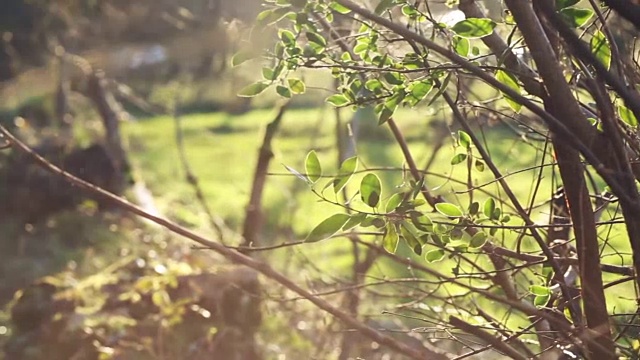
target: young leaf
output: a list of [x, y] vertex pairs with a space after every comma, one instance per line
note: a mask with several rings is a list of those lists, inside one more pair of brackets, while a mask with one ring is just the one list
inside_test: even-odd
[[358, 213], [351, 215], [349, 219], [345, 224], [343, 227], [343, 230], [346, 231], [351, 229], [361, 224], [367, 218], [367, 214], [365, 213]]
[[415, 212], [411, 212], [411, 219], [414, 226], [418, 229], [422, 231], [428, 232], [432, 232], [433, 230], [433, 224], [431, 220], [427, 215], [414, 211]]
[[329, 7], [335, 11], [341, 14], [347, 14], [351, 12], [351, 10], [347, 8], [336, 2], [331, 2], [333, 3], [330, 3]]
[[485, 168], [485, 163], [480, 160], [476, 160], [475, 163], [475, 167], [477, 171], [482, 172], [483, 172]]
[[338, 107], [343, 106], [349, 104], [349, 100], [342, 94], [334, 94], [336, 95], [329, 96], [325, 101], [336, 107]]
[[468, 39], [463, 37], [457, 36], [453, 38], [453, 47], [456, 53], [465, 58], [468, 56], [470, 48], [470, 43]]
[[475, 215], [478, 213], [479, 209], [479, 204], [478, 202], [474, 202], [470, 204], [469, 209], [468, 211], [470, 215]]
[[239, 91], [238, 96], [241, 97], [253, 97], [261, 93], [270, 86], [268, 85], [270, 84], [263, 82], [256, 82], [245, 87]]
[[469, 149], [471, 146], [472, 141], [471, 138], [468, 133], [464, 132], [466, 131], [459, 130], [458, 133], [459, 144], [466, 149]]
[[569, 24], [574, 27], [579, 27], [583, 25], [594, 15], [593, 11], [589, 9], [570, 7], [560, 10], [561, 14]]
[[320, 223], [310, 232], [304, 242], [316, 242], [328, 238], [333, 235], [341, 229], [349, 219], [351, 217], [347, 214], [334, 214]]
[[486, 242], [488, 237], [485, 232], [479, 231], [477, 233], [473, 235], [469, 243], [469, 248], [481, 248]]
[[387, 200], [387, 204], [384, 210], [388, 213], [395, 211], [397, 207], [401, 204], [404, 197], [405, 196], [401, 193], [395, 193]]
[[[496, 79], [505, 85], [506, 85], [514, 90], [518, 93], [522, 92], [518, 83], [514, 77], [510, 74], [502, 70], [498, 70], [496, 73]], [[516, 113], [520, 111], [523, 105], [514, 100], [507, 95], [503, 93], [505, 99], [509, 105]]]
[[590, 41], [590, 47], [592, 52], [601, 63], [608, 69], [610, 68], [611, 58], [611, 49], [608, 40], [603, 32], [599, 30], [596, 30]]
[[468, 18], [455, 24], [451, 29], [454, 32], [459, 36], [467, 39], [474, 38], [481, 38], [491, 34], [496, 26], [496, 23], [489, 19], [485, 18]]
[[373, 174], [368, 174], [361, 180], [360, 191], [361, 197], [364, 203], [368, 205], [373, 208], [377, 206], [379, 202], [381, 195], [381, 184], [380, 180], [377, 175]]
[[484, 202], [483, 211], [484, 215], [489, 218], [492, 218], [492, 216], [495, 210], [495, 201], [493, 198], [489, 198]]
[[551, 290], [547, 287], [538, 285], [531, 285], [529, 289], [530, 292], [535, 295], [542, 296], [549, 295], [551, 294]]
[[404, 222], [400, 224], [400, 231], [402, 236], [405, 240], [410, 248], [418, 255], [422, 255], [422, 245], [418, 239], [413, 231], [409, 227], [409, 225]]
[[383, 248], [388, 252], [394, 254], [396, 252], [399, 240], [399, 238], [396, 227], [393, 223], [389, 222], [386, 224], [385, 233], [382, 240], [383, 244]]
[[426, 260], [430, 263], [437, 262], [443, 259], [445, 255], [445, 254], [444, 250], [440, 249], [435, 249], [427, 252], [425, 256]]
[[285, 98], [291, 98], [292, 94], [291, 95], [291, 91], [288, 87], [280, 85], [277, 85], [276, 88], [276, 92], [281, 96]]
[[622, 121], [623, 121], [629, 125], [634, 126], [638, 126], [638, 121], [633, 113], [626, 106], [622, 105], [618, 105], [617, 107], [618, 113]]
[[453, 156], [453, 157], [451, 160], [451, 165], [456, 165], [466, 160], [467, 156], [467, 154], [461, 153]]
[[287, 79], [288, 84], [294, 94], [301, 94], [305, 93], [306, 89], [305, 83], [301, 80], [296, 78], [291, 78]]
[[315, 183], [321, 178], [322, 174], [322, 170], [320, 162], [315, 151], [311, 150], [307, 155], [305, 161], [305, 170], [308, 178], [310, 182]]
[[257, 57], [258, 54], [255, 52], [243, 51], [239, 51], [232, 57], [231, 62], [234, 67], [239, 65], [247, 61]]
[[461, 217], [464, 215], [460, 208], [453, 204], [447, 203], [439, 203], [435, 205], [436, 210], [440, 213], [446, 216], [451, 217]]
[[353, 175], [357, 168], [357, 162], [358, 164], [357, 156], [355, 156], [345, 160], [342, 164], [338, 172], [338, 175], [334, 178], [333, 182], [334, 192], [337, 194], [346, 185]]

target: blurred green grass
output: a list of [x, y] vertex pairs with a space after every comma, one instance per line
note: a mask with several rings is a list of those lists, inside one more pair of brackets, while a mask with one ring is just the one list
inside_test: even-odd
[[[274, 158], [271, 162], [263, 199], [263, 210], [266, 220], [262, 240], [264, 245], [300, 240], [319, 222], [343, 209], [319, 200], [302, 181], [287, 172], [283, 164], [302, 171], [306, 152], [316, 149], [326, 175], [335, 174], [338, 166], [334, 132], [335, 122], [333, 110], [324, 108], [288, 110], [273, 143]], [[239, 115], [219, 113], [184, 115], [181, 120], [186, 154], [191, 167], [197, 177], [212, 211], [223, 218], [232, 229], [240, 232], [264, 129], [275, 115], [276, 110], [262, 109]], [[175, 141], [175, 123], [173, 118], [161, 116], [126, 123], [124, 131], [137, 177], [145, 182], [153, 194], [162, 213], [172, 219], [205, 232], [211, 231], [182, 170]], [[534, 169], [519, 171], [533, 166], [540, 161], [542, 143], [523, 140], [506, 127], [496, 126], [483, 130], [483, 141], [517, 197], [528, 207], [537, 173]], [[375, 120], [371, 118], [372, 126], [366, 125], [356, 147], [361, 168], [393, 167], [398, 170], [378, 172], [383, 180], [383, 202], [405, 181], [401, 169], [405, 165], [401, 151], [393, 140], [379, 133], [388, 130], [375, 127]], [[292, 251], [297, 254], [296, 260], [278, 262], [301, 268], [308, 259], [313, 259], [315, 268], [299, 273], [317, 278], [324, 272], [338, 277], [347, 275], [352, 263], [351, 243], [342, 237], [312, 244], [274, 251], [272, 256], [283, 258]], [[440, 151], [430, 171], [443, 177], [427, 176], [428, 186], [451, 202], [466, 210], [470, 202], [466, 193], [467, 170], [465, 164], [451, 165], [451, 156], [464, 151], [451, 136]], [[439, 135], [433, 133], [428, 123], [441, 120], [427, 111], [402, 109], [395, 117], [419, 166], [425, 164]], [[614, 250], [628, 249], [628, 241], [622, 225], [611, 228], [601, 227], [600, 234], [610, 238], [603, 252], [607, 263], [630, 265], [629, 255], [613, 256]], [[633, 298], [633, 288], [622, 285], [611, 290], [609, 308], [618, 310], [629, 307], [628, 299]], [[543, 180], [534, 204], [542, 204], [551, 194], [552, 167], [543, 170]], [[481, 188], [492, 194], [502, 206], [503, 212], [513, 214], [509, 201], [496, 182]], [[404, 276], [408, 270], [396, 265], [386, 264], [371, 271], [374, 276]], [[494, 241], [514, 249], [518, 234], [514, 231], [499, 231]], [[472, 169], [474, 185], [484, 184], [494, 179], [487, 167], [482, 173]], [[535, 222], [544, 223], [548, 220], [549, 205], [535, 208], [531, 215]], [[521, 245], [522, 251], [534, 251], [538, 248], [531, 236], [524, 236]], [[434, 265], [448, 276], [456, 263], [447, 259]], [[348, 186], [349, 194], [354, 195], [364, 173], [357, 173]], [[524, 291], [536, 278], [529, 275], [519, 280]], [[484, 257], [468, 254], [481, 266], [489, 265]], [[482, 203], [488, 196], [476, 190], [473, 199]], [[416, 257], [408, 249], [401, 247], [401, 255]], [[512, 216], [509, 225], [522, 225], [516, 216]], [[354, 114], [346, 108], [342, 115], [345, 120]], [[333, 196], [330, 190], [326, 192], [330, 200]], [[607, 275], [608, 281], [618, 277]]]

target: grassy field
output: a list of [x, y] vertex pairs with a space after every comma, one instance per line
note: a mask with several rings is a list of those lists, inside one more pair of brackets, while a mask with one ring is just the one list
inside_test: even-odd
[[[306, 153], [313, 148], [317, 151], [326, 174], [335, 174], [337, 167], [334, 132], [335, 124], [333, 109], [292, 109], [287, 112], [273, 144], [274, 156], [264, 194], [263, 210], [267, 221], [262, 237], [263, 244], [275, 244], [303, 239], [316, 224], [342, 209], [318, 199], [301, 180], [287, 172], [283, 164], [301, 170]], [[213, 211], [224, 219], [233, 230], [241, 231], [258, 152], [265, 127], [275, 115], [274, 110], [258, 110], [238, 116], [221, 113], [187, 115], [182, 118], [186, 154], [192, 168], [199, 179], [206, 199]], [[176, 147], [174, 118], [156, 117], [126, 123], [125, 132], [137, 178], [145, 182], [153, 194], [162, 213], [175, 220], [208, 233], [212, 233], [195, 198], [193, 190], [186, 182]], [[525, 207], [531, 199], [533, 185], [538, 175], [537, 170], [525, 170], [540, 161], [542, 142], [524, 141], [504, 126], [483, 129], [483, 139], [495, 162]], [[313, 262], [315, 277], [326, 271], [338, 277], [345, 275], [352, 262], [351, 245], [344, 239], [335, 239], [276, 251], [277, 258], [287, 258], [294, 253], [293, 260], [278, 264], [284, 266]], [[466, 210], [469, 199], [466, 193], [467, 170], [465, 164], [451, 165], [452, 156], [463, 151], [451, 136], [438, 154], [434, 165], [430, 170], [437, 175], [426, 176], [428, 186], [451, 202]], [[385, 133], [386, 129], [365, 126], [365, 132], [356, 147], [362, 168], [394, 167], [402, 169], [404, 162], [401, 151], [394, 141]], [[439, 118], [419, 110], [404, 110], [397, 115], [397, 121], [409, 142], [410, 148], [418, 164], [425, 164], [432, 151], [436, 136], [428, 125]], [[378, 172], [383, 180], [383, 199], [391, 195], [403, 182], [402, 170]], [[627, 247], [626, 235], [619, 226], [611, 230], [602, 226], [601, 236], [610, 235], [609, 246], [604, 246], [603, 253], [612, 253], [611, 247]], [[533, 203], [543, 205], [552, 192], [551, 172], [549, 168], [543, 172], [543, 180]], [[619, 286], [613, 291], [610, 306], [619, 310], [633, 291]], [[513, 213], [503, 191], [494, 183], [481, 188], [498, 200], [506, 202], [502, 205], [504, 213]], [[474, 185], [485, 184], [494, 178], [486, 168], [483, 173], [472, 169]], [[497, 241], [513, 249], [516, 232], [498, 232]], [[406, 269], [382, 267], [373, 272], [374, 276], [400, 276]], [[536, 222], [543, 223], [548, 220], [549, 206], [536, 207], [532, 214]], [[629, 256], [605, 256], [607, 263], [629, 263]], [[349, 184], [349, 193], [354, 195], [364, 173], [360, 173]], [[526, 236], [522, 242], [522, 250], [537, 249], [532, 239]], [[473, 200], [482, 202], [488, 196], [476, 189]], [[454, 266], [446, 261], [438, 265], [444, 271]], [[513, 215], [509, 225], [521, 225], [520, 221]], [[343, 112], [344, 119], [354, 114], [346, 108]], [[400, 249], [409, 256], [407, 249]]]

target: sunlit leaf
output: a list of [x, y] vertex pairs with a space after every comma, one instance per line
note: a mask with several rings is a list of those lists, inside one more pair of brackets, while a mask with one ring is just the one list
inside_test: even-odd
[[329, 96], [325, 101], [336, 107], [338, 107], [346, 105], [350, 103], [350, 101], [342, 94], [334, 94], [336, 95]]
[[491, 218], [496, 208], [495, 201], [493, 198], [489, 198], [484, 202], [483, 211], [484, 215], [489, 218]]
[[351, 215], [349, 219], [345, 224], [343, 227], [343, 230], [346, 231], [351, 229], [359, 225], [367, 218], [367, 214], [365, 213], [358, 213]]
[[436, 210], [440, 213], [446, 216], [451, 217], [461, 217], [464, 215], [461, 209], [457, 206], [453, 204], [449, 203], [439, 203], [435, 205]]
[[596, 30], [590, 41], [590, 47], [592, 52], [601, 63], [608, 69], [610, 68], [611, 58], [611, 48], [608, 40], [603, 32], [599, 30]]
[[308, 179], [313, 183], [317, 182], [321, 178], [322, 174], [322, 168], [319, 160], [315, 151], [311, 150], [307, 155], [305, 161], [305, 169]]
[[256, 58], [259, 54], [255, 52], [245, 51], [239, 51], [232, 57], [231, 62], [232, 66], [237, 66], [249, 60]]
[[454, 32], [459, 36], [465, 38], [481, 38], [491, 34], [496, 26], [495, 22], [489, 19], [485, 18], [468, 18], [455, 24], [451, 29]]
[[468, 39], [463, 37], [457, 36], [453, 38], [453, 47], [456, 53], [465, 58], [468, 56], [470, 48], [470, 43]]
[[288, 87], [280, 85], [277, 85], [276, 88], [276, 92], [281, 96], [285, 98], [289, 98], [292, 96], [291, 91]]
[[481, 248], [486, 242], [488, 237], [487, 234], [481, 231], [479, 231], [475, 234], [474, 234], [469, 242], [469, 248]]
[[411, 215], [411, 219], [414, 226], [418, 229], [422, 231], [428, 232], [432, 232], [433, 230], [433, 224], [430, 218], [426, 215], [422, 213], [416, 212], [412, 212]]
[[334, 214], [317, 225], [309, 234], [305, 240], [307, 242], [314, 242], [322, 240], [330, 237], [340, 230], [351, 217], [347, 214]]
[[306, 89], [305, 83], [301, 80], [296, 78], [290, 78], [286, 80], [292, 92], [296, 94], [301, 94], [305, 93]]
[[391, 222], [387, 222], [385, 229], [385, 233], [382, 240], [383, 244], [383, 248], [388, 252], [394, 254], [396, 252], [399, 240], [399, 236], [397, 232], [396, 226]]
[[425, 256], [426, 260], [430, 263], [441, 261], [444, 257], [445, 255], [445, 251], [441, 249], [435, 249], [427, 252]]
[[456, 165], [466, 160], [467, 156], [467, 154], [460, 153], [453, 156], [451, 160], [451, 165]]
[[533, 294], [542, 296], [551, 294], [551, 290], [548, 287], [539, 285], [532, 285], [529, 287], [529, 291]]
[[[510, 74], [502, 70], [498, 70], [496, 73], [496, 78], [498, 81], [514, 90], [516, 93], [520, 93], [521, 91], [520, 87], [518, 83], [515, 78]], [[503, 92], [505, 99], [509, 105], [515, 112], [519, 112], [522, 108], [522, 104], [514, 100], [509, 96]]]
[[589, 21], [594, 14], [593, 10], [582, 8], [569, 7], [561, 10], [560, 11], [561, 14], [569, 24], [574, 27], [578, 27], [582, 26]]
[[458, 132], [458, 137], [460, 145], [466, 149], [469, 149], [471, 146], [472, 141], [471, 138], [467, 132], [460, 130]]
[[401, 235], [405, 240], [410, 248], [418, 255], [422, 255], [422, 245], [414, 232], [410, 227], [411, 226], [403, 221], [400, 225], [400, 231]]
[[395, 211], [397, 207], [401, 204], [404, 197], [405, 196], [401, 193], [394, 193], [387, 201], [387, 205], [386, 203], [385, 211], [388, 213]]
[[634, 126], [638, 126], [638, 120], [630, 109], [623, 105], [618, 105], [617, 107], [618, 113], [622, 121], [623, 121], [629, 125]]
[[330, 3], [329, 7], [335, 11], [341, 14], [347, 14], [351, 12], [351, 10], [338, 3], [334, 1]]
[[380, 180], [377, 175], [373, 174], [368, 174], [361, 180], [360, 191], [361, 197], [364, 203], [371, 207], [375, 207], [378, 205], [381, 195], [381, 184]]
[[243, 97], [253, 97], [261, 93], [270, 86], [268, 85], [270, 84], [263, 82], [257, 82], [252, 84], [245, 87], [239, 91], [238, 96]]
[[333, 182], [334, 192], [337, 193], [342, 190], [342, 188], [346, 185], [353, 175], [357, 168], [358, 160], [356, 156], [354, 156], [345, 160], [338, 171], [338, 175], [334, 178]]

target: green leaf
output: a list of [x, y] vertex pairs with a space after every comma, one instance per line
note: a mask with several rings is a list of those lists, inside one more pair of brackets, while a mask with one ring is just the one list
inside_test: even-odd
[[270, 86], [268, 85], [270, 84], [263, 82], [256, 82], [241, 89], [238, 94], [239, 97], [253, 97], [261, 93]]
[[295, 44], [295, 38], [294, 34], [290, 31], [281, 29], [279, 32], [279, 36], [281, 40], [285, 45], [290, 46], [294, 46]]
[[388, 213], [395, 211], [397, 207], [401, 204], [404, 197], [405, 196], [401, 193], [394, 193], [387, 201], [387, 205], [386, 203], [385, 211]]
[[280, 85], [277, 85], [276, 88], [276, 92], [281, 96], [285, 98], [291, 98], [292, 94], [291, 95], [291, 91], [288, 87]]
[[345, 160], [342, 164], [338, 172], [338, 175], [334, 178], [333, 183], [334, 191], [336, 194], [341, 191], [351, 178], [357, 168], [358, 161], [357, 156], [355, 156]]
[[425, 80], [417, 82], [413, 82], [410, 86], [409, 89], [411, 96], [416, 100], [416, 104], [419, 100], [420, 101], [426, 97], [433, 88], [433, 84], [431, 80]]
[[[496, 80], [511, 88], [517, 92], [517, 94], [521, 92], [520, 86], [514, 77], [510, 74], [502, 70], [498, 70], [496, 73]], [[515, 112], [519, 112], [522, 108], [522, 104], [514, 100], [507, 95], [503, 93], [505, 99], [509, 105]]]
[[569, 24], [574, 27], [578, 27], [582, 26], [591, 19], [594, 14], [593, 10], [581, 8], [569, 7], [570, 8], [565, 8], [559, 11], [561, 14]]
[[469, 242], [469, 248], [481, 248], [486, 242], [488, 237], [487, 234], [481, 231], [479, 231], [475, 234], [474, 234]]
[[274, 80], [275, 78], [273, 69], [267, 67], [263, 67], [262, 70], [262, 74], [264, 79], [269, 80]]
[[427, 252], [425, 256], [426, 260], [430, 263], [441, 261], [444, 257], [445, 255], [445, 251], [441, 249], [435, 249]]
[[471, 138], [467, 132], [460, 130], [458, 132], [458, 137], [460, 145], [464, 147], [466, 149], [470, 149], [472, 141]]
[[456, 165], [466, 160], [467, 156], [467, 154], [461, 153], [453, 156], [451, 160], [451, 165]]
[[623, 105], [618, 105], [617, 107], [618, 113], [622, 121], [634, 127], [638, 126], [638, 121], [632, 111], [625, 106]]
[[475, 167], [477, 171], [482, 172], [483, 172], [485, 168], [485, 163], [480, 160], [476, 160], [475, 163]]
[[307, 38], [309, 41], [319, 45], [322, 47], [326, 47], [327, 43], [325, 38], [319, 34], [314, 32], [306, 32], [305, 34]]
[[608, 69], [610, 68], [611, 58], [611, 49], [608, 40], [603, 32], [599, 30], [596, 30], [590, 41], [590, 47], [592, 52], [601, 63]]
[[469, 209], [468, 211], [470, 215], [475, 215], [478, 213], [479, 209], [479, 204], [478, 202], [474, 202], [470, 204]]
[[374, 10], [375, 14], [380, 15], [384, 12], [393, 7], [395, 2], [394, 0], [381, 0]]
[[347, 97], [342, 94], [334, 94], [336, 95], [329, 96], [325, 101], [336, 107], [338, 107], [346, 105], [350, 103], [350, 102], [347, 98]]
[[483, 211], [484, 215], [489, 218], [492, 218], [493, 212], [494, 212], [496, 207], [494, 198], [489, 198], [484, 202]]
[[330, 237], [340, 230], [351, 217], [347, 214], [342, 214], [338, 213], [340, 214], [335, 214], [326, 219], [316, 226], [309, 234], [305, 240], [305, 242], [316, 242]]
[[459, 36], [465, 38], [481, 38], [491, 34], [496, 26], [496, 23], [489, 19], [485, 18], [468, 18], [455, 24], [451, 29]]
[[347, 14], [351, 12], [351, 10], [336, 2], [333, 2], [328, 6], [332, 9], [337, 12], [341, 14]]
[[316, 150], [311, 150], [307, 155], [305, 161], [305, 169], [308, 179], [313, 183], [317, 182], [321, 178], [322, 174], [322, 168], [319, 160], [315, 151]]
[[351, 215], [349, 219], [345, 224], [343, 227], [343, 230], [346, 231], [351, 229], [359, 225], [367, 218], [367, 214], [365, 213], [358, 213]]
[[575, 5], [581, 0], [557, 0], [555, 1], [556, 9], [559, 10]]
[[396, 252], [399, 240], [399, 236], [396, 228], [394, 224], [390, 222], [387, 222], [384, 235], [382, 241], [384, 249], [388, 252], [394, 254]]
[[415, 211], [411, 213], [411, 220], [414, 226], [418, 229], [422, 231], [428, 232], [432, 232], [433, 230], [433, 224], [430, 218], [426, 215], [425, 214]]
[[232, 57], [231, 62], [234, 67], [239, 65], [249, 60], [256, 58], [258, 54], [256, 52], [244, 51], [239, 51]]
[[375, 93], [377, 93], [382, 92], [380, 91], [384, 89], [382, 82], [381, 82], [377, 79], [369, 79], [365, 84], [365, 88]]
[[464, 215], [461, 209], [455, 205], [450, 203], [439, 203], [435, 205], [436, 210], [440, 213], [446, 216], [451, 217], [461, 217]]
[[301, 94], [305, 93], [306, 89], [305, 83], [301, 80], [296, 78], [291, 78], [287, 79], [288, 84], [294, 94]]
[[381, 195], [381, 184], [380, 180], [377, 175], [373, 174], [368, 174], [361, 180], [360, 191], [361, 197], [364, 203], [373, 208], [374, 208], [378, 205]]
[[403, 221], [400, 225], [400, 231], [401, 235], [405, 240], [410, 248], [418, 255], [422, 255], [422, 245], [416, 236], [413, 230], [409, 227], [410, 226]]
[[463, 37], [457, 36], [453, 38], [453, 47], [456, 53], [463, 57], [467, 58], [469, 53], [470, 47], [470, 43], [468, 39]]
[[529, 290], [532, 294], [542, 296], [549, 295], [551, 294], [551, 290], [548, 287], [539, 285], [531, 285], [529, 289]]
[[534, 305], [537, 307], [542, 307], [546, 306], [549, 300], [551, 295], [542, 295], [540, 296], [535, 296], [534, 301]]

